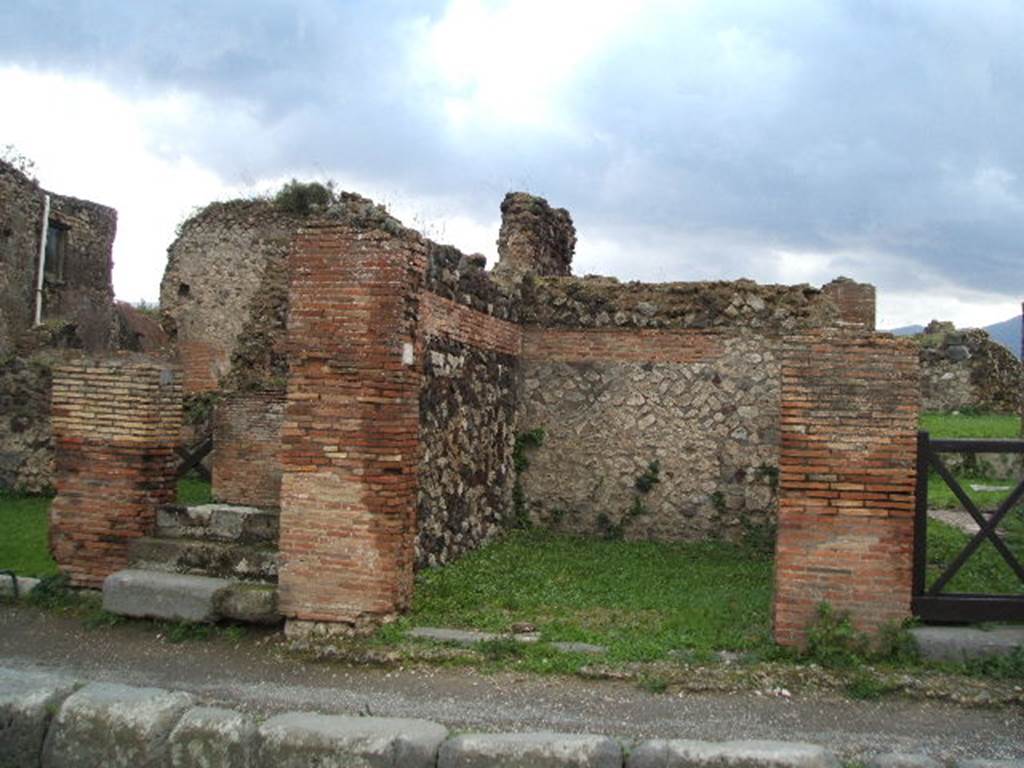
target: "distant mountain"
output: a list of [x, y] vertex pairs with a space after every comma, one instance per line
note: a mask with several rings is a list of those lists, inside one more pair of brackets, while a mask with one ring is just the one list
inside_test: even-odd
[[[1017, 316], [1001, 322], [984, 327], [983, 330], [987, 331], [993, 340], [1004, 345], [1012, 352], [1019, 357], [1021, 353], [1021, 317]], [[911, 325], [887, 330], [897, 336], [909, 336], [922, 332], [925, 327], [921, 325]]]
[[1017, 355], [1020, 356], [1021, 350], [1021, 337], [1022, 329], [1020, 316], [985, 327], [985, 329], [994, 340], [1004, 345]]

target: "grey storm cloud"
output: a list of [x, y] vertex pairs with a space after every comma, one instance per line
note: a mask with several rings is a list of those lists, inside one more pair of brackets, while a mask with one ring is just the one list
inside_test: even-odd
[[[242, 172], [260, 178], [312, 166], [402, 186], [413, 193], [448, 195], [474, 216], [493, 218], [498, 198], [510, 186], [524, 186], [570, 208], [578, 222], [603, 233], [670, 241], [679, 233], [707, 234], [723, 245], [722, 268], [741, 272], [749, 243], [823, 253], [861, 251], [892, 260], [873, 275], [908, 288], [925, 274], [968, 288], [1017, 298], [1024, 233], [1024, 6], [1018, 2], [933, 0], [653, 3], [585, 63], [557, 104], [578, 131], [562, 132], [516, 127], [452, 133], [441, 105], [445, 86], [419, 75], [409, 45], [444, 14], [446, 3], [364, 2], [208, 2], [200, 3], [19, 2], [0, 11], [0, 63], [93, 75], [132, 95], [172, 89], [198, 94], [215, 108], [250, 114], [252, 131], [212, 118], [169, 141], [229, 179]], [[523, 40], [522, 57], [531, 56], [530, 40]]]

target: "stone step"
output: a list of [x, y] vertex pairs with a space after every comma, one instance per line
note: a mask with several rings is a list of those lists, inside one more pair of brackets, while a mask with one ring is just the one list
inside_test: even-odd
[[132, 542], [129, 551], [130, 560], [134, 567], [147, 570], [266, 582], [276, 582], [278, 565], [278, 553], [276, 547], [270, 546], [178, 538], [142, 537]]
[[279, 530], [279, 515], [277, 511], [250, 507], [220, 504], [206, 504], [191, 506], [166, 506], [158, 511], [155, 535], [162, 538], [186, 538], [245, 543], [277, 543]]
[[275, 586], [203, 576], [136, 569], [118, 571], [106, 578], [103, 585], [103, 607], [106, 611], [124, 616], [207, 623], [228, 619], [251, 623], [276, 623], [281, 620], [277, 610], [277, 590]]

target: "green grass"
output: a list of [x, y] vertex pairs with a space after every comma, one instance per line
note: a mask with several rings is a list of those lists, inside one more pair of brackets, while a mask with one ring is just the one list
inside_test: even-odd
[[[12, 570], [20, 575], [38, 577], [57, 573], [57, 567], [50, 555], [47, 542], [50, 496], [29, 495], [0, 491], [0, 569]], [[178, 482], [178, 503], [190, 505], [212, 502], [209, 483], [193, 476], [187, 476]]]
[[199, 505], [212, 503], [211, 484], [195, 475], [190, 473], [178, 481], [177, 500], [179, 504], [186, 505]]
[[[944, 589], [948, 593], [1024, 594], [1024, 587], [990, 542], [985, 541]], [[932, 437], [955, 438], [994, 438], [1011, 439], [1020, 437], [1020, 419], [1016, 416], [970, 413], [951, 414], [926, 412], [921, 419], [921, 428], [930, 432]], [[973, 536], [937, 520], [930, 520], [928, 526], [928, 584], [932, 583], [959, 553]], [[973, 491], [971, 484], [997, 485], [1013, 487], [1018, 481], [989, 478], [975, 471], [959, 471], [954, 474], [966, 493], [982, 511], [993, 511], [1008, 495], [1009, 491]], [[999, 528], [1000, 536], [1011, 551], [1024, 561], [1024, 505], [1019, 505], [1005, 517]], [[961, 509], [961, 504], [947, 484], [932, 470], [928, 479], [928, 502], [931, 509]]]
[[514, 622], [534, 623], [545, 641], [582, 641], [608, 646], [610, 660], [648, 660], [662, 658], [671, 651], [751, 650], [769, 645], [772, 565], [769, 559], [752, 556], [748, 550], [722, 543], [671, 544], [584, 539], [535, 531], [517, 531], [443, 568], [428, 569], [418, 576], [412, 611], [402, 624], [471, 628], [506, 633]]
[[57, 572], [56, 564], [50, 556], [47, 545], [48, 519], [50, 496], [31, 496], [0, 492], [0, 569], [14, 570], [19, 575], [37, 577], [51, 575]]
[[1021, 434], [1020, 416], [963, 412], [956, 415], [949, 413], [928, 412], [921, 415], [919, 428], [930, 433], [932, 438], [1019, 438]]

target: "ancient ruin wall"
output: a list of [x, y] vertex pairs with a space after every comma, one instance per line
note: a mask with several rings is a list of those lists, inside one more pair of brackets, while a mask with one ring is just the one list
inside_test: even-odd
[[51, 550], [60, 569], [78, 586], [99, 587], [107, 575], [128, 565], [128, 547], [133, 539], [149, 534], [154, 524], [158, 507], [174, 501], [178, 459], [175, 452], [180, 430], [181, 390], [177, 372], [159, 363], [115, 359], [69, 363], [55, 369], [53, 385], [53, 427], [56, 443], [57, 495], [51, 506]]
[[576, 240], [575, 228], [569, 214], [565, 209], [553, 208], [542, 198], [520, 192], [507, 193], [501, 205], [502, 223], [497, 243], [499, 260], [495, 273], [515, 278], [529, 272], [539, 276], [567, 276], [571, 274], [571, 266]]
[[284, 311], [274, 297], [286, 294], [287, 276], [286, 258], [301, 217], [280, 210], [268, 201], [254, 200], [211, 204], [183, 224], [179, 235], [168, 249], [168, 261], [161, 285], [160, 304], [167, 329], [176, 342], [184, 372], [185, 392], [197, 392], [215, 389], [230, 369], [232, 357], [241, 342], [252, 339], [253, 327], [244, 338], [240, 335], [252, 315], [254, 298], [260, 298], [277, 320]]
[[[87, 201], [51, 193], [49, 222], [63, 230], [62, 259], [48, 265], [43, 295], [43, 320], [52, 323], [62, 320], [70, 324], [68, 344], [96, 351], [109, 348], [113, 329], [112, 246], [116, 230], [116, 213], [113, 209]], [[7, 163], [0, 162], [0, 355], [11, 354], [34, 322], [41, 228], [46, 190]]]
[[782, 356], [782, 391], [780, 503], [775, 565], [774, 632], [777, 643], [801, 646], [822, 602], [828, 602], [837, 611], [849, 613], [858, 631], [876, 632], [887, 624], [897, 625], [910, 615], [911, 601], [916, 469], [916, 441], [919, 415], [918, 364], [913, 342], [881, 334], [828, 330], [789, 338]]
[[442, 564], [483, 543], [508, 526], [513, 513], [515, 423], [517, 406], [516, 379], [521, 341], [521, 327], [505, 319], [513, 308], [499, 286], [491, 282], [480, 261], [451, 249], [432, 245], [425, 289], [420, 299], [420, 330], [423, 373], [420, 401], [420, 438], [422, 446], [419, 480], [417, 567]]
[[768, 529], [774, 518], [778, 460], [779, 350], [786, 334], [837, 322], [837, 308], [821, 291], [807, 287], [760, 286], [751, 282], [646, 285], [603, 279], [547, 279], [524, 283], [531, 296], [521, 310], [528, 323], [524, 328], [518, 431], [543, 430], [543, 445], [528, 452], [529, 467], [520, 480], [532, 520], [570, 531], [631, 538], [696, 539], [712, 535], [734, 537]]
[[216, 404], [214, 411], [213, 435], [215, 448], [212, 465], [212, 494], [215, 501], [276, 510], [280, 505], [281, 475], [281, 431], [285, 406], [284, 391], [246, 391], [228, 394]]
[[42, 493], [52, 490], [54, 482], [54, 460], [50, 413], [51, 371], [50, 359], [42, 354], [28, 358], [14, 357], [0, 364], [0, 464], [0, 487], [28, 493]]
[[919, 353], [921, 377], [922, 406], [925, 411], [947, 411], [971, 409], [994, 413], [1019, 414], [1024, 408], [1024, 363], [1005, 347], [991, 339], [985, 331], [978, 329], [956, 331], [951, 324], [934, 324], [928, 327], [933, 331], [914, 337], [920, 347]]

